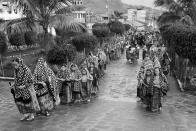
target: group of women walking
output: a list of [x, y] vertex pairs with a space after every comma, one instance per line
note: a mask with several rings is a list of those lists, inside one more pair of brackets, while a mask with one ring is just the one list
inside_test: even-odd
[[[167, 76], [169, 73], [169, 65], [170, 61], [164, 46], [159, 44], [159, 42], [158, 41], [152, 44], [151, 44], [150, 48], [145, 48], [143, 52], [144, 52], [142, 66], [141, 64], [140, 70], [138, 74], [138, 80], [137, 95], [140, 99], [141, 102], [146, 105], [148, 110], [155, 112], [156, 111], [160, 111], [162, 107], [162, 98], [166, 95], [168, 90], [169, 90], [167, 78]], [[154, 38], [152, 37], [151, 37], [149, 38]]]
[[44, 57], [40, 57], [37, 62], [37, 64], [33, 72], [25, 64], [21, 58], [17, 57], [12, 60], [12, 64], [14, 68], [15, 79], [13, 84], [10, 83], [11, 93], [13, 94], [16, 105], [19, 111], [22, 116], [21, 121], [30, 121], [34, 120], [35, 116], [41, 115], [48, 116], [50, 115], [50, 111], [54, 110], [57, 105], [62, 104], [68, 104], [83, 103], [87, 103], [91, 101], [91, 99], [97, 96], [99, 89], [99, 80], [104, 76], [106, 68], [107, 63], [111, 60], [108, 52], [100, 49], [98, 49], [98, 53], [94, 55], [91, 51], [81, 65], [77, 65], [73, 63], [69, 62], [65, 64], [58, 66], [58, 70], [55, 74], [52, 69], [47, 63]]

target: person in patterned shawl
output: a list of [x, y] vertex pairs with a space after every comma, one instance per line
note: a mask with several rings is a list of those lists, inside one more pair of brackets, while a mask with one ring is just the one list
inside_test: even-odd
[[148, 67], [150, 68], [146, 69], [145, 76], [144, 80], [142, 84], [142, 88], [144, 92], [144, 98], [142, 102], [147, 105], [147, 109], [150, 109], [151, 110], [152, 101], [153, 91], [153, 68]]
[[77, 65], [76, 64], [72, 64], [70, 69], [71, 71], [70, 80], [71, 80], [72, 96], [72, 102], [79, 102], [82, 95], [82, 88], [81, 81], [82, 75]]
[[19, 111], [23, 116], [21, 119], [21, 121], [25, 120], [29, 121], [34, 120], [34, 116], [33, 113], [35, 113], [36, 109], [36, 107], [40, 109], [36, 98], [35, 91], [33, 87], [33, 79], [32, 74], [29, 68], [23, 63], [22, 59], [18, 58], [15, 58], [12, 62], [13, 65], [15, 69], [14, 74], [15, 74], [15, 78], [14, 83], [11, 90], [14, 96], [15, 100], [15, 102]]
[[71, 72], [67, 65], [63, 65], [59, 70], [57, 74], [57, 77], [59, 81], [58, 84], [60, 91], [60, 95], [62, 105], [63, 104], [67, 104], [71, 102], [71, 87], [70, 78]]
[[84, 93], [84, 97], [86, 97], [84, 99], [88, 102], [90, 102], [91, 90], [92, 85], [93, 77], [89, 72], [87, 68], [83, 68], [81, 71], [82, 75], [81, 79], [82, 89]]
[[138, 101], [143, 101], [144, 98], [143, 93], [144, 95], [142, 88], [142, 84], [144, 80], [145, 74], [145, 70], [143, 66], [141, 66], [140, 70], [137, 77], [138, 82], [137, 89], [137, 97], [141, 99]]
[[156, 111], [161, 110], [162, 105], [161, 100], [162, 95], [166, 95], [168, 87], [168, 84], [166, 76], [164, 76], [164, 75], [161, 71], [160, 73], [160, 68], [156, 67], [154, 70], [153, 83], [153, 94], [151, 98], [151, 109], [152, 111]]
[[49, 116], [49, 115], [48, 111], [52, 110], [54, 108], [55, 96], [56, 86], [54, 74], [52, 70], [48, 67], [44, 59], [45, 58], [41, 58], [43, 57], [39, 58], [36, 66], [34, 72], [33, 76], [35, 84], [35, 88], [37, 96], [41, 109], [42, 114]]

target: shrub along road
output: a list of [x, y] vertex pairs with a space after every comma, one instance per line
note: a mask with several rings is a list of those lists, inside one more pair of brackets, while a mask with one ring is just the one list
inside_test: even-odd
[[196, 128], [196, 101], [196, 97], [188, 94], [179, 92], [176, 86], [176, 82], [173, 78], [169, 78], [170, 86], [170, 91], [168, 94], [167, 98], [164, 99], [162, 112], [158, 113], [149, 113], [143, 108], [141, 104], [137, 103], [136, 94], [136, 88], [137, 82], [136, 78], [137, 72], [136, 72], [139, 68], [139, 64], [131, 65], [126, 63], [126, 58], [113, 62], [109, 65], [105, 77], [101, 80], [100, 87], [100, 96], [88, 104], [80, 104], [72, 106], [60, 106], [53, 112], [51, 116], [47, 118], [43, 117], [38, 117], [32, 122], [20, 122], [18, 112], [15, 106], [8, 88], [8, 84], [3, 82], [0, 83], [0, 126], [0, 131], [56, 131], [54, 130], [63, 131], [130, 131], [194, 131]]

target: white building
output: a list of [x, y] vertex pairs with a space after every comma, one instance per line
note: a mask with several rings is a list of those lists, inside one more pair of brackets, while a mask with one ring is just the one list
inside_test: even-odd
[[137, 13], [137, 9], [128, 9], [128, 20], [127, 20], [129, 24], [134, 25], [134, 24], [136, 17]]
[[[74, 21], [76, 22], [85, 23], [86, 21], [86, 15], [87, 11], [85, 9], [83, 10], [76, 11], [72, 12], [74, 13]], [[79, 6], [83, 6], [83, 0], [73, 0], [73, 4]]]
[[0, 19], [7, 20], [17, 19], [25, 16], [23, 14], [22, 12], [22, 9], [18, 9], [15, 4], [10, 4], [12, 3], [8, 2], [1, 1], [0, 4]]
[[146, 10], [137, 10], [137, 15], [136, 20], [140, 22], [144, 22], [145, 24], [146, 20], [146, 18], [147, 14], [146, 16], [147, 12]]

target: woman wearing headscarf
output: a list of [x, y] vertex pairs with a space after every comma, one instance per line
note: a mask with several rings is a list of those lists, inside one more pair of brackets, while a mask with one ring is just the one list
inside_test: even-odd
[[81, 71], [82, 75], [81, 79], [82, 89], [84, 91], [84, 95], [86, 96], [84, 96], [87, 101], [90, 102], [90, 98], [91, 88], [92, 84], [91, 83], [93, 79], [92, 75], [91, 75], [87, 69], [88, 68], [83, 68]]
[[157, 66], [154, 70], [153, 86], [153, 95], [151, 99], [152, 99], [151, 102], [152, 100], [151, 105], [151, 109], [152, 111], [156, 111], [161, 110], [162, 105], [161, 101], [161, 97], [164, 95], [166, 95], [168, 86], [168, 83], [166, 78], [163, 73], [161, 73], [159, 68]]
[[143, 103], [147, 105], [147, 109], [151, 110], [152, 104], [153, 90], [153, 68], [150, 68], [146, 69], [144, 81], [143, 80], [142, 86], [144, 93], [144, 98]]
[[90, 63], [90, 67], [88, 69], [89, 73], [93, 76], [92, 87], [91, 93], [96, 95], [99, 89], [98, 84], [98, 79], [100, 78], [99, 75], [98, 69], [96, 68], [94, 63]]
[[15, 69], [14, 72], [15, 76], [14, 74], [15, 81], [14, 79], [14, 85], [13, 85], [11, 90], [14, 96], [15, 102], [17, 106], [19, 111], [23, 116], [21, 119], [21, 121], [25, 120], [29, 121], [34, 120], [34, 113], [38, 110], [40, 109], [37, 100], [33, 84], [33, 79], [32, 74], [29, 68], [23, 63], [22, 59], [18, 58], [15, 58], [12, 63], [13, 63]]
[[73, 102], [79, 102], [80, 100], [81, 95], [82, 97], [82, 90], [81, 79], [82, 75], [77, 65], [76, 64], [72, 64], [70, 68], [71, 71], [70, 76], [71, 83], [72, 93], [72, 98]]
[[137, 97], [140, 98], [141, 101], [143, 101], [144, 97], [143, 95], [142, 84], [144, 80], [145, 75], [145, 71], [143, 66], [141, 66], [140, 70], [137, 77], [138, 82], [137, 89]]
[[57, 74], [57, 75], [59, 82], [58, 81], [59, 86], [58, 84], [60, 91], [61, 103], [63, 104], [67, 104], [71, 102], [71, 94], [72, 96], [71, 91], [71, 84], [70, 77], [71, 73], [70, 68], [67, 67], [67, 65], [63, 65], [59, 70]]
[[53, 109], [54, 108], [54, 104], [57, 100], [57, 83], [56, 78], [53, 71], [49, 68], [43, 57], [39, 58], [33, 75], [34, 81], [36, 84], [35, 88], [37, 95], [38, 99], [41, 109], [41, 110], [44, 114], [48, 116], [49, 115], [48, 111]]

